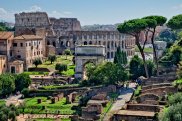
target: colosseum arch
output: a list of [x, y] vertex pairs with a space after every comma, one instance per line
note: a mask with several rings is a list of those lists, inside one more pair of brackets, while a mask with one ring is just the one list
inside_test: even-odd
[[84, 41], [84, 45], [87, 45], [87, 41]]
[[105, 50], [106, 51], [104, 46], [100, 45], [93, 45], [95, 46], [87, 45], [78, 45], [80, 46], [76, 46], [75, 51], [75, 66], [76, 64], [75, 73], [75, 78], [79, 79], [80, 80], [84, 79], [84, 66], [88, 63], [94, 63], [92, 64], [96, 65], [103, 62], [105, 59], [106, 54]]
[[72, 46], [71, 45], [70, 41], [66, 41], [66, 46], [68, 47]]

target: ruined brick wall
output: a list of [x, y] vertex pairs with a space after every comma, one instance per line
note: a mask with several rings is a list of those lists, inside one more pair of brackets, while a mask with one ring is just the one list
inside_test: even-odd
[[168, 86], [166, 87], [162, 87], [151, 89], [147, 89], [149, 90], [142, 91], [142, 94], [152, 93], [159, 96], [164, 96], [167, 92], [167, 94], [172, 93], [176, 93], [177, 91], [178, 90], [174, 87], [172, 86]]
[[79, 20], [78, 22], [77, 18], [60, 18], [58, 19], [54, 18], [50, 18], [50, 21], [53, 27], [53, 29], [56, 35], [59, 36], [66, 35], [64, 34], [68, 31], [79, 31], [81, 30], [81, 26]]
[[158, 112], [160, 111], [160, 107], [158, 105], [154, 105], [142, 104], [127, 104], [127, 110], [140, 111], [145, 111]]

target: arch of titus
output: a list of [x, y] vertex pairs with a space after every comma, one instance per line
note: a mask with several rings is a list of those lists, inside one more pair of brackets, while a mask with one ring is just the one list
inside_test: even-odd
[[75, 71], [75, 78], [79, 79], [83, 79], [84, 73], [84, 68], [85, 64], [87, 64], [89, 62], [94, 63], [96, 65], [104, 61], [106, 56], [106, 51], [105, 46], [99, 45], [80, 45], [75, 47], [75, 62], [76, 66]]

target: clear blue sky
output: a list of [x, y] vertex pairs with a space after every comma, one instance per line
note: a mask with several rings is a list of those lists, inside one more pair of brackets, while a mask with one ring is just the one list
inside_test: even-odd
[[162, 15], [167, 17], [168, 18], [178, 14], [182, 14], [182, 0], [0, 0], [0, 20], [11, 21], [9, 22], [14, 22], [14, 13], [18, 13], [24, 11], [26, 12], [31, 11], [43, 11], [47, 12], [50, 17], [54, 17], [58, 18], [63, 17], [75, 17], [79, 19], [82, 25], [101, 24], [111, 24], [120, 23], [124, 21], [129, 19], [138, 18], [149, 15]]

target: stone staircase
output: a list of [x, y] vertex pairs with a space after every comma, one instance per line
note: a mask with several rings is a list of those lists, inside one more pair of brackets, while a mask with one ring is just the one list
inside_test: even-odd
[[166, 94], [173, 93], [177, 92], [177, 89], [170, 84], [172, 83], [156, 83], [158, 84], [153, 84], [145, 86], [142, 87], [142, 91], [140, 96], [136, 98], [136, 99], [133, 103], [132, 101], [127, 104], [126, 104], [125, 108], [121, 109], [121, 110], [114, 114], [112, 121], [118, 121], [122, 120], [129, 121], [156, 121], [155, 116], [156, 113], [161, 111], [164, 107], [165, 101], [162, 101], [161, 103], [160, 97], [164, 97]]

